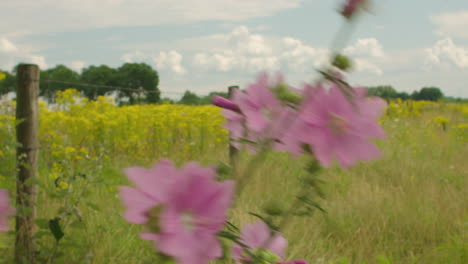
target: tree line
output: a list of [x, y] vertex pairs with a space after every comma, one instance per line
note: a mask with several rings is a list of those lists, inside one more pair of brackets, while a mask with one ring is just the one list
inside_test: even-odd
[[[76, 72], [64, 65], [58, 65], [54, 67], [40, 72], [40, 96], [45, 98], [50, 102], [55, 102], [55, 92], [71, 88], [75, 88], [84, 96], [91, 100], [110, 92], [116, 92], [119, 98], [128, 98], [130, 104], [134, 103], [138, 100], [143, 100], [148, 103], [158, 103], [160, 100], [160, 91], [158, 87], [159, 81], [159, 75], [150, 65], [143, 63], [126, 63], [117, 68], [113, 68], [105, 65], [96, 66], [92, 65], [83, 69], [81, 73]], [[0, 96], [16, 90], [16, 67], [10, 72], [4, 72], [6, 76], [4, 80], [0, 81]]]
[[[71, 88], [75, 88], [84, 96], [91, 100], [95, 100], [99, 96], [105, 95], [106, 93], [115, 92], [120, 99], [128, 98], [128, 104], [141, 103], [158, 103], [162, 101], [166, 103], [172, 103], [192, 105], [200, 105], [211, 104], [211, 96], [216, 95], [227, 97], [227, 92], [212, 92], [208, 95], [204, 96], [200, 96], [193, 92], [187, 90], [179, 100], [175, 100], [167, 98], [160, 99], [160, 91], [158, 87], [159, 81], [159, 77], [158, 72], [149, 65], [144, 63], [125, 63], [119, 67], [113, 68], [106, 65], [96, 66], [92, 65], [85, 68], [79, 73], [63, 65], [58, 65], [54, 67], [40, 72], [40, 96], [45, 98], [50, 102], [55, 102], [55, 92]], [[449, 101], [463, 101], [467, 99], [446, 97], [438, 87], [423, 87], [418, 91], [414, 91], [410, 94], [406, 92], [399, 92], [389, 85], [367, 87], [369, 96], [378, 96], [388, 101], [399, 98], [403, 100], [420, 100], [437, 101], [443, 99]], [[16, 65], [11, 72], [0, 71], [6, 75], [4, 79], [0, 81], [0, 96], [15, 91], [16, 83]]]
[[410, 94], [406, 92], [400, 92], [396, 91], [393, 87], [389, 85], [384, 85], [386, 86], [381, 86], [367, 87], [369, 95], [376, 96], [380, 97], [387, 100], [391, 100], [399, 98], [403, 100], [409, 100], [407, 99], [416, 100], [437, 101], [442, 99], [446, 97], [438, 87], [423, 87], [418, 91], [414, 91]]

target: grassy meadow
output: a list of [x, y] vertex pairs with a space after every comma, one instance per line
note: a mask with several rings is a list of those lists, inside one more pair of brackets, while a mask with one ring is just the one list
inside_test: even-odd
[[[384, 154], [379, 160], [358, 165], [345, 171], [338, 168], [322, 170], [323, 188], [327, 197], [319, 202], [327, 213], [317, 211], [310, 217], [295, 217], [284, 233], [289, 242], [288, 259], [303, 259], [312, 264], [413, 264], [468, 264], [468, 106], [442, 103], [393, 102], [381, 122], [387, 134], [387, 139], [376, 142]], [[50, 111], [42, 104], [40, 115], [40, 145], [39, 191], [37, 231], [36, 236], [41, 259], [45, 263], [141, 264], [158, 262], [151, 244], [139, 238], [140, 226], [126, 222], [122, 216], [123, 209], [118, 194], [118, 185], [129, 184], [121, 169], [131, 166], [149, 166], [160, 158], [167, 157], [180, 164], [190, 160], [196, 160], [207, 166], [215, 166], [219, 160], [228, 162], [228, 144], [227, 133], [222, 127], [223, 119], [218, 108], [208, 106], [181, 106], [173, 105], [116, 107], [102, 97], [98, 102], [78, 101], [72, 91], [60, 95], [58, 108]], [[293, 199], [300, 188], [298, 179], [302, 174], [303, 160], [281, 153], [269, 153], [266, 160], [256, 172], [230, 214], [231, 220], [238, 225], [255, 219], [246, 212], [259, 212], [264, 204], [272, 200], [285, 204]], [[0, 108], [0, 188], [8, 188], [13, 196], [15, 174], [13, 105], [5, 102]], [[10, 234], [0, 234], [0, 263], [12, 263], [14, 236]], [[48, 220], [59, 216], [64, 235], [58, 244], [48, 230]], [[241, 168], [247, 163], [248, 155], [244, 155], [240, 163]]]

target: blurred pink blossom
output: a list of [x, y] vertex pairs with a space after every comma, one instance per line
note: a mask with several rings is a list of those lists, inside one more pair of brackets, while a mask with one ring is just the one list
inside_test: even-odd
[[126, 169], [127, 176], [137, 187], [121, 187], [121, 196], [126, 207], [125, 218], [131, 223], [144, 224], [148, 227], [152, 227], [142, 234], [142, 239], [153, 240], [159, 252], [172, 257], [180, 264], [201, 264], [222, 256], [222, 251], [216, 233], [222, 230], [226, 217], [226, 213], [231, 203], [233, 192], [233, 182], [229, 181], [220, 183], [215, 181], [215, 171], [210, 168], [201, 168], [198, 163], [192, 162], [187, 164], [179, 170], [168, 160], [162, 160], [151, 169], [137, 168], [137, 167]]
[[322, 165], [329, 167], [336, 159], [342, 167], [348, 167], [360, 160], [369, 160], [378, 156], [380, 152], [377, 147], [367, 140], [374, 138], [381, 138], [385, 136], [384, 132], [377, 122], [386, 106], [386, 102], [378, 98], [367, 98], [364, 89], [353, 89], [354, 95], [351, 103], [334, 83], [331, 83], [328, 90], [322, 85], [312, 86], [308, 89], [313, 89], [313, 93], [302, 103], [298, 117], [289, 131], [282, 140], [284, 144], [283, 148], [293, 153], [298, 154], [302, 152], [304, 144], [310, 145], [315, 156]]
[[[262, 247], [271, 237], [270, 230], [266, 224], [261, 221], [251, 224], [246, 224], [242, 230], [240, 236], [240, 242], [244, 244], [249, 247], [250, 251], [254, 252]], [[277, 256], [282, 259], [285, 257], [285, 251], [287, 247], [287, 241], [282, 235], [277, 235], [270, 241], [265, 249], [269, 251]], [[238, 245], [235, 245], [232, 250], [232, 255], [237, 264], [241, 264], [249, 261], [249, 257], [245, 253], [242, 247]]]
[[363, 7], [367, 2], [369, 0], [346, 0], [346, 1], [342, 8], [341, 13], [343, 16], [349, 19], [350, 18], [355, 14], [358, 9]]
[[[236, 141], [243, 139], [247, 139], [251, 141], [258, 142], [267, 139], [276, 139], [280, 137], [287, 128], [293, 117], [294, 111], [290, 108], [282, 104], [276, 97], [274, 93], [271, 89], [283, 81], [283, 77], [278, 75], [275, 82], [270, 82], [267, 73], [261, 73], [257, 78], [256, 82], [249, 85], [245, 92], [236, 89], [233, 93], [232, 99], [228, 102], [224, 100], [216, 99], [216, 105], [225, 107], [223, 114], [227, 120], [225, 127], [231, 133], [230, 137]], [[255, 147], [250, 146], [248, 150], [255, 153]], [[240, 148], [241, 143], [236, 142], [233, 146]], [[238, 109], [238, 111], [233, 110]]]

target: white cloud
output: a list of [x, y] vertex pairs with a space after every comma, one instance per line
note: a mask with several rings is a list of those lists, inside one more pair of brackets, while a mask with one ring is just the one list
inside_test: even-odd
[[468, 38], [468, 31], [466, 30], [468, 26], [468, 10], [461, 11], [444, 13], [436, 15], [430, 17], [431, 20], [437, 27], [435, 31], [436, 34], [446, 37], [461, 38]]
[[436, 42], [433, 46], [424, 50], [427, 56], [426, 64], [430, 67], [434, 65], [442, 66], [453, 65], [459, 68], [468, 68], [468, 47], [460, 46], [456, 45], [451, 38], [446, 38]]
[[176, 51], [172, 50], [168, 52], [160, 52], [159, 55], [153, 58], [155, 64], [158, 70], [161, 69], [168, 69], [175, 73], [179, 74], [183, 74], [186, 73], [186, 69], [182, 66], [182, 62], [183, 56], [179, 53]]
[[382, 75], [384, 71], [379, 64], [383, 64], [389, 61], [385, 53], [382, 45], [377, 39], [373, 38], [365, 38], [361, 39], [358, 39], [355, 44], [348, 46], [343, 51], [344, 54], [350, 56], [354, 64], [354, 69], [358, 72], [365, 72], [374, 74], [378, 75]]
[[288, 68], [294, 71], [304, 72], [312, 69], [313, 66], [317, 67], [327, 62], [328, 54], [328, 49], [324, 48], [315, 48], [311, 46], [305, 44], [300, 40], [288, 37], [284, 37], [281, 41], [283, 45], [283, 50], [281, 54], [281, 58]]
[[291, 70], [297, 72], [310, 72], [316, 66], [323, 62], [326, 57], [327, 50], [322, 48], [316, 48], [309, 46], [294, 38], [281, 38], [251, 33], [249, 29], [245, 26], [240, 26], [235, 28], [229, 33], [222, 35], [213, 35], [205, 38], [217, 39], [216, 44], [212, 49], [205, 47], [197, 52], [193, 58], [192, 62], [195, 67], [200, 70], [225, 72], [236, 71], [248, 73], [253, 73], [264, 70], [270, 71], [285, 70]]
[[384, 52], [383, 47], [377, 39], [373, 38], [365, 38], [363, 39], [358, 39], [354, 45], [346, 47], [344, 50], [344, 54], [345, 53], [352, 56], [361, 56], [380, 57], [384, 57]]
[[16, 52], [18, 50], [17, 48], [12, 42], [5, 38], [1, 38], [0, 41], [0, 52], [6, 52], [4, 53], [12, 52]]
[[[17, 0], [15, 1], [0, 1], [0, 8], [2, 15], [2, 23], [0, 23], [0, 34], [10, 33], [26, 29], [31, 32], [37, 33], [66, 31], [117, 26], [132, 26], [155, 25], [171, 23], [188, 23], [211, 20], [226, 21], [240, 21], [252, 18], [270, 16], [282, 10], [300, 7], [302, 0], [271, 0], [267, 2], [263, 0], [177, 0], [69, 0]], [[20, 16], [18, 10], [22, 10]]]
[[21, 62], [37, 64], [41, 69], [43, 69], [47, 68], [47, 65], [46, 60], [44, 56], [31, 55], [27, 55], [26, 58], [25, 56]]
[[269, 40], [264, 36], [257, 34], [252, 34], [246, 26], [238, 26], [227, 34], [215, 35], [204, 37], [210, 39], [217, 40], [216, 46], [211, 49], [207, 47], [202, 48], [193, 56], [192, 63], [196, 68], [204, 70], [213, 70], [221, 72], [227, 72], [237, 70], [248, 72], [256, 72], [262, 70], [275, 70], [279, 68], [279, 61], [277, 57], [273, 55], [273, 48]]
[[355, 65], [355, 69], [359, 72], [368, 72], [373, 73], [378, 75], [382, 75], [383, 74], [383, 70], [381, 68], [369, 61], [364, 59], [355, 59], [354, 61]]
[[183, 56], [179, 52], [172, 50], [168, 52], [162, 51], [157, 55], [150, 55], [146, 53], [137, 50], [137, 51], [126, 53], [121, 56], [121, 60], [128, 63], [144, 62], [150, 64], [154, 65], [158, 71], [162, 70], [166, 70], [178, 74], [186, 74], [186, 69], [182, 65]]
[[121, 60], [127, 63], [140, 62], [146, 61], [148, 58], [148, 56], [142, 52], [138, 51], [134, 51], [136, 52], [132, 52], [124, 54], [121, 56]]
[[4, 37], [0, 39], [0, 68], [6, 70], [11, 70], [16, 64], [21, 63], [31, 63], [39, 65], [39, 67], [43, 69], [47, 67], [46, 61], [44, 56], [41, 56], [36, 54], [32, 54], [29, 49], [18, 45], [14, 43], [10, 40]]
[[87, 63], [83, 61], [77, 60], [75, 61], [73, 61], [69, 63], [67, 63], [67, 66], [71, 68], [73, 70], [79, 72], [85, 67], [86, 67]]
[[248, 55], [267, 55], [272, 53], [272, 49], [266, 42], [263, 36], [256, 34], [251, 34], [246, 26], [241, 26], [236, 28], [227, 36], [229, 44], [230, 43], [241, 53]]

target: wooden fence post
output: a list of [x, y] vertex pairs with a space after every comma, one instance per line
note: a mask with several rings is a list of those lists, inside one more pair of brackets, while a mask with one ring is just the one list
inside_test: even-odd
[[25, 64], [20, 64], [17, 70], [17, 92], [16, 119], [19, 123], [16, 127], [16, 134], [18, 143], [17, 152], [17, 195], [16, 204], [17, 208], [16, 225], [15, 258], [15, 264], [22, 264], [27, 263], [36, 264], [36, 250], [33, 238], [34, 232], [34, 220], [36, 215], [37, 187], [34, 180], [37, 176], [38, 144], [38, 106], [39, 68], [37, 65]]
[[[231, 139], [231, 137], [228, 138], [230, 138], [229, 145], [229, 155], [231, 166], [235, 171], [238, 153], [238, 149], [233, 146]], [[228, 87], [228, 96], [231, 100], [235, 89], [239, 89], [239, 86], [234, 85]]]

